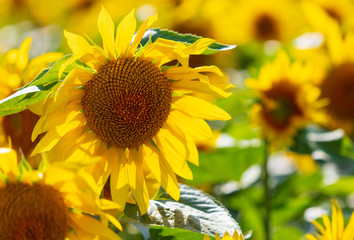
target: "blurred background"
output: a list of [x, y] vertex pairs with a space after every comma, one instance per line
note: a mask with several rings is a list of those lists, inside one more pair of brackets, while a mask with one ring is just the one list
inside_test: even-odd
[[[220, 43], [238, 45], [235, 49], [213, 55], [191, 56], [190, 66], [215, 65], [221, 68], [229, 82], [235, 86], [229, 98], [214, 100], [216, 104], [230, 113], [233, 119], [227, 122], [210, 122], [215, 136], [212, 141], [197, 143], [200, 154], [200, 167], [191, 166], [195, 180], [186, 182], [210, 194], [226, 206], [245, 232], [252, 231], [252, 239], [259, 240], [266, 239], [266, 228], [264, 222], [265, 208], [265, 198], [269, 198], [270, 218], [273, 239], [304, 239], [304, 234], [315, 231], [311, 221], [320, 218], [324, 213], [330, 215], [330, 198], [336, 198], [342, 206], [346, 223], [354, 207], [354, 156], [353, 147], [354, 131], [354, 1], [350, 0], [203, 0], [156, 0], [152, 1], [94, 0], [0, 0], [0, 73], [1, 99], [10, 95], [13, 91], [31, 80], [30, 76], [35, 75], [48, 66], [48, 62], [41, 64], [36, 72], [29, 74], [26, 67], [16, 66], [13, 49], [18, 49], [27, 37], [32, 37], [28, 55], [29, 61], [45, 53], [62, 52], [66, 54], [70, 52], [63, 36], [63, 29], [82, 35], [86, 35], [96, 42], [100, 42], [97, 25], [97, 16], [103, 4], [117, 24], [133, 7], [139, 23], [158, 12], [158, 19], [154, 27], [211, 38]], [[1, 118], [0, 143], [6, 145], [10, 141], [20, 151], [28, 155], [34, 146], [29, 137], [37, 118], [28, 111]], [[133, 225], [126, 223], [125, 231], [120, 234], [127, 239], [144, 239]], [[52, 62], [60, 58], [62, 54], [53, 54]], [[265, 191], [265, 181], [269, 189]]]

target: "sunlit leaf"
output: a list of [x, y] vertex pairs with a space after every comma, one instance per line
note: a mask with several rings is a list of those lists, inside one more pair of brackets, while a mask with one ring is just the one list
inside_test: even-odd
[[138, 210], [136, 206], [129, 205], [125, 212], [130, 217], [135, 218], [140, 222], [148, 224], [157, 225], [172, 228], [180, 228], [194, 231], [212, 236], [216, 233], [222, 237], [226, 231], [232, 234], [235, 230], [241, 233], [241, 230], [238, 224], [232, 217], [226, 208], [209, 195], [206, 194], [199, 190], [182, 184], [180, 184], [180, 198], [178, 202], [173, 200], [166, 194], [162, 195], [160, 200], [151, 200], [147, 214], [140, 216], [136, 214]]
[[[170, 30], [155, 28], [153, 29], [149, 29], [145, 32], [144, 36], [141, 41], [141, 45], [145, 45], [149, 40], [151, 37], [151, 41], [155, 43], [156, 39], [161, 38], [175, 41], [184, 43], [188, 45], [192, 44], [202, 37], [191, 34], [183, 34]], [[217, 43], [213, 43], [201, 54], [208, 55], [213, 54], [222, 51], [230, 50], [236, 47], [236, 45], [229, 45]]]

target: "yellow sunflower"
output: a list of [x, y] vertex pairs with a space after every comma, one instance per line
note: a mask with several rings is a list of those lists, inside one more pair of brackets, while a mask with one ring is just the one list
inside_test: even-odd
[[[226, 98], [229, 94], [212, 84], [222, 77], [221, 71], [215, 66], [192, 68], [188, 66], [189, 55], [202, 53], [215, 40], [203, 38], [188, 46], [181, 43], [163, 39], [159, 39], [144, 46], [138, 46], [148, 27], [156, 20], [156, 16], [148, 18], [134, 35], [136, 24], [133, 10], [119, 24], [115, 33], [113, 21], [107, 11], [102, 7], [98, 21], [98, 26], [103, 42], [103, 49], [95, 45], [91, 45], [82, 37], [65, 31], [65, 36], [74, 55], [61, 68], [60, 73], [73, 61], [80, 60], [92, 68], [88, 71], [78, 68], [71, 71], [60, 86], [51, 93], [44, 104], [43, 113], [33, 132], [33, 140], [41, 133], [47, 132], [34, 150], [33, 155], [46, 151], [50, 161], [77, 161], [94, 163], [88, 169], [96, 178], [99, 185], [103, 187], [110, 174], [111, 196], [124, 210], [126, 201], [137, 202], [142, 213], [146, 212], [151, 197], [155, 194], [156, 188], [152, 181], [147, 181], [146, 177], [151, 176], [175, 199], [179, 199], [179, 191], [176, 174], [187, 179], [192, 179], [192, 173], [186, 160], [198, 166], [198, 153], [194, 143], [195, 139], [212, 138], [211, 130], [205, 120], [227, 120], [231, 118], [226, 112], [206, 101], [192, 95], [196, 93], [202, 93]], [[165, 65], [175, 59], [179, 62], [180, 66]]]
[[117, 208], [117, 204], [104, 199], [99, 199], [100, 192], [95, 184], [94, 179], [89, 175], [83, 171], [75, 172], [74, 168], [63, 165], [50, 165], [44, 161], [38, 170], [32, 170], [29, 164], [22, 160], [19, 166], [15, 151], [10, 148], [0, 148], [0, 239], [14, 240], [12, 239], [40, 240], [89, 239], [120, 239], [107, 225], [108, 221], [114, 224], [117, 228], [121, 230], [121, 225], [115, 218], [103, 211], [103, 209], [113, 209]]
[[[215, 236], [216, 240], [244, 240], [244, 238], [242, 234], [239, 234], [236, 230], [231, 238], [231, 236], [230, 236], [228, 232], [225, 232], [224, 236], [221, 239], [220, 236], [217, 234], [215, 234]], [[204, 235], [204, 236], [203, 240], [210, 240], [210, 237], [208, 235]]]
[[[354, 9], [354, 5], [353, 1], [349, 0], [340, 0], [336, 1], [330, 0], [305, 0], [302, 5], [305, 12], [308, 16], [310, 23], [313, 23], [312, 19], [314, 19], [316, 15], [320, 14], [324, 14], [328, 16], [339, 24], [345, 31], [349, 29], [353, 29], [354, 25], [354, 19], [352, 13]], [[327, 25], [322, 22], [324, 29]], [[316, 25], [312, 25], [312, 26], [317, 28]], [[314, 30], [319, 30], [318, 28]]]
[[324, 214], [322, 218], [323, 220], [323, 225], [316, 221], [312, 222], [319, 232], [314, 234], [306, 234], [306, 239], [309, 240], [354, 240], [354, 214], [353, 212], [348, 223], [345, 228], [344, 223], [343, 214], [341, 208], [337, 201], [331, 199], [332, 215], [332, 223], [328, 216]]
[[307, 56], [307, 61], [312, 62], [316, 62], [317, 66], [316, 72], [318, 85], [321, 91], [321, 96], [328, 100], [329, 104], [325, 108], [329, 120], [326, 126], [331, 129], [342, 128], [349, 135], [353, 135], [354, 117], [354, 110], [353, 106], [354, 98], [354, 31], [349, 31], [343, 36], [340, 27], [337, 22], [323, 14], [316, 14], [312, 18], [313, 24], [319, 27], [324, 25], [321, 30], [324, 36], [324, 45], [322, 48], [314, 49], [319, 57]]
[[304, 23], [302, 19], [300, 9], [296, 2], [289, 0], [272, 0], [268, 1], [256, 0], [252, 0], [248, 1], [222, 1], [229, 6], [226, 14], [220, 15], [220, 19], [224, 17], [225, 21], [218, 21], [224, 25], [218, 26], [224, 30], [223, 36], [225, 34], [225, 28], [231, 40], [240, 44], [244, 44], [250, 41], [254, 40], [262, 42], [270, 40], [287, 41], [298, 35], [301, 27]]
[[272, 141], [274, 145], [279, 147], [291, 143], [291, 139], [298, 130], [307, 124], [313, 122], [324, 121], [324, 116], [318, 111], [322, 103], [318, 99], [320, 92], [311, 82], [313, 68], [309, 65], [305, 65], [300, 62], [290, 62], [289, 58], [285, 52], [279, 51], [274, 62], [266, 64], [261, 68], [258, 79], [248, 79], [246, 83], [249, 87], [257, 91], [259, 96], [259, 102], [254, 105], [251, 110], [251, 119], [260, 126], [263, 134], [268, 140]]
[[320, 84], [321, 93], [323, 97], [329, 100], [329, 104], [326, 108], [330, 120], [329, 125], [330, 128], [343, 128], [347, 134], [352, 135], [353, 133], [354, 119], [354, 110], [353, 106], [354, 98], [354, 53], [353, 55], [354, 47], [354, 31], [348, 32], [344, 38], [341, 35], [337, 24], [329, 34], [326, 40], [328, 51], [328, 55], [331, 61], [331, 65], [327, 67], [327, 70], [324, 75]]
[[[0, 95], [0, 99], [4, 99], [16, 91], [15, 90], [34, 79], [40, 72], [49, 66], [49, 64], [59, 59], [64, 54], [60, 53], [46, 53], [29, 61], [29, 57], [28, 53], [31, 45], [31, 38], [26, 38], [18, 49], [12, 49], [6, 54], [4, 63], [0, 67], [0, 73], [1, 77], [0, 82], [0, 86], [1, 90]], [[28, 110], [25, 111], [0, 118], [0, 146], [7, 146], [8, 142], [8, 138], [10, 138], [12, 146], [17, 152], [22, 152], [27, 158], [36, 145], [31, 140], [32, 131], [39, 117]]]

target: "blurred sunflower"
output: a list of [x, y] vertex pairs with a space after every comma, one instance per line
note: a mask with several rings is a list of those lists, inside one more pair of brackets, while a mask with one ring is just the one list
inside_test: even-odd
[[[49, 165], [44, 161], [38, 170], [32, 170], [29, 164], [22, 160], [19, 166], [15, 151], [9, 148], [0, 148], [0, 233], [1, 239], [53, 240], [76, 239], [98, 239], [95, 237], [103, 237], [99, 239], [120, 239], [114, 232], [107, 227], [108, 220], [121, 230], [121, 226], [119, 222], [109, 214], [105, 213], [102, 209], [113, 209], [117, 207], [115, 203], [102, 199], [98, 199], [100, 193], [97, 188], [93, 178], [89, 175], [81, 171], [77, 172], [66, 167]], [[97, 219], [98, 216], [102, 222]]]
[[354, 239], [354, 214], [353, 212], [348, 223], [346, 227], [344, 227], [344, 223], [343, 214], [340, 206], [337, 201], [331, 199], [332, 215], [332, 223], [326, 214], [322, 216], [324, 226], [319, 223], [320, 222], [314, 221], [312, 222], [319, 232], [314, 234], [306, 234], [306, 239], [309, 240], [350, 240]]
[[296, 2], [289, 0], [272, 0], [268, 1], [256, 0], [252, 0], [248, 1], [232, 1], [228, 2], [231, 12], [220, 17], [226, 18], [226, 21], [223, 21], [224, 27], [221, 29], [226, 29], [230, 37], [230, 41], [236, 42], [240, 44], [244, 44], [250, 41], [255, 40], [261, 42], [270, 40], [287, 41], [298, 35], [303, 23], [300, 10], [298, 5]]
[[353, 55], [354, 47], [354, 32], [348, 32], [344, 38], [341, 35], [337, 25], [329, 34], [328, 38], [326, 40], [329, 55], [332, 64], [327, 68], [329, 69], [325, 74], [320, 84], [321, 96], [329, 100], [329, 104], [326, 108], [330, 120], [329, 125], [330, 128], [343, 128], [347, 134], [352, 135], [353, 133], [354, 119], [354, 109], [353, 105], [354, 99], [354, 53]]
[[[16, 91], [15, 90], [34, 79], [38, 74], [52, 63], [62, 57], [63, 53], [46, 53], [29, 61], [29, 56], [28, 54], [31, 43], [31, 38], [26, 38], [18, 49], [12, 49], [6, 54], [5, 61], [0, 68], [1, 79], [0, 80], [0, 86], [1, 90], [0, 95], [0, 99], [4, 99]], [[31, 140], [31, 134], [34, 127], [39, 118], [39, 117], [28, 110], [0, 118], [0, 146], [5, 146], [8, 144], [8, 140], [10, 137], [12, 146], [17, 152], [22, 152], [27, 158], [34, 148], [35, 144]], [[31, 161], [34, 159], [28, 159]]]
[[329, 103], [325, 108], [329, 120], [326, 126], [331, 129], [342, 128], [349, 135], [353, 135], [354, 117], [354, 110], [353, 106], [354, 98], [354, 31], [349, 31], [343, 36], [340, 27], [337, 22], [325, 15], [317, 14], [312, 18], [314, 25], [320, 26], [322, 25], [326, 26], [321, 29], [324, 36], [324, 43], [322, 47], [314, 50], [318, 52], [317, 57], [307, 55], [307, 62], [316, 62], [317, 66], [316, 71], [317, 79], [317, 83], [321, 91], [321, 97], [327, 99]]
[[[215, 234], [215, 236], [216, 240], [244, 240], [244, 238], [242, 234], [239, 234], [236, 230], [231, 238], [231, 236], [230, 236], [228, 232], [225, 232], [224, 236], [221, 239], [220, 236], [217, 234]], [[204, 236], [203, 240], [210, 240], [210, 237], [208, 235], [204, 235]]]
[[[354, 9], [354, 5], [353, 1], [349, 0], [340, 0], [336, 1], [330, 0], [307, 0], [302, 3], [304, 11], [306, 12], [311, 23], [313, 23], [314, 18], [318, 15], [324, 14], [328, 16], [339, 24], [342, 28], [342, 29], [346, 31], [350, 29], [353, 29], [354, 25], [354, 18], [352, 13]], [[321, 30], [317, 29], [318, 25], [314, 24], [313, 27], [315, 26], [315, 30]], [[322, 25], [325, 29], [326, 25], [322, 23]]]
[[[226, 120], [231, 118], [226, 112], [206, 101], [191, 95], [196, 92], [227, 98], [230, 94], [211, 84], [223, 75], [216, 66], [193, 68], [188, 66], [189, 55], [202, 53], [215, 40], [203, 38], [188, 47], [181, 43], [163, 39], [159, 39], [144, 46], [138, 46], [148, 27], [156, 20], [156, 16], [148, 18], [134, 35], [136, 24], [133, 10], [126, 16], [118, 26], [114, 41], [114, 24], [106, 10], [102, 8], [98, 21], [98, 27], [103, 40], [103, 50], [96, 45], [92, 46], [82, 37], [68, 32], [64, 34], [73, 53], [73, 57], [61, 67], [60, 73], [73, 61], [79, 60], [91, 67], [90, 71], [77, 68], [71, 71], [63, 82], [44, 103], [43, 113], [33, 132], [33, 140], [42, 132], [47, 132], [38, 144], [33, 153], [48, 152], [48, 159], [53, 160], [79, 161], [86, 162], [98, 161], [88, 169], [97, 179], [99, 186], [103, 186], [110, 174], [111, 197], [124, 209], [126, 201], [132, 202], [131, 193], [143, 214], [147, 211], [150, 197], [154, 195], [157, 188], [145, 177], [153, 175], [156, 181], [175, 199], [179, 199], [179, 190], [176, 174], [187, 179], [192, 179], [192, 173], [186, 160], [198, 166], [198, 153], [194, 143], [194, 139], [212, 138], [211, 130], [204, 120]], [[165, 64], [177, 59], [181, 66], [166, 66]]]
[[253, 121], [259, 125], [264, 136], [271, 141], [274, 146], [279, 147], [291, 143], [291, 139], [298, 130], [307, 124], [315, 121], [320, 122], [324, 121], [324, 116], [318, 111], [322, 103], [318, 99], [320, 94], [320, 90], [314, 86], [311, 82], [313, 68], [309, 65], [304, 65], [299, 62], [290, 63], [289, 58], [285, 52], [280, 51], [273, 62], [265, 65], [261, 68], [258, 79], [248, 79], [246, 82], [247, 86], [257, 91], [259, 95], [259, 102], [254, 105], [251, 110], [251, 117]]

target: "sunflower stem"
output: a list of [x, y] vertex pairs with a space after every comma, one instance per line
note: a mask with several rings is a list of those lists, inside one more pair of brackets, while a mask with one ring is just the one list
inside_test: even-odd
[[264, 218], [265, 238], [267, 240], [271, 240], [271, 227], [270, 223], [271, 215], [271, 190], [269, 184], [268, 160], [269, 158], [269, 145], [267, 140], [265, 138], [264, 143], [264, 155], [263, 170], [262, 174], [264, 191]]

